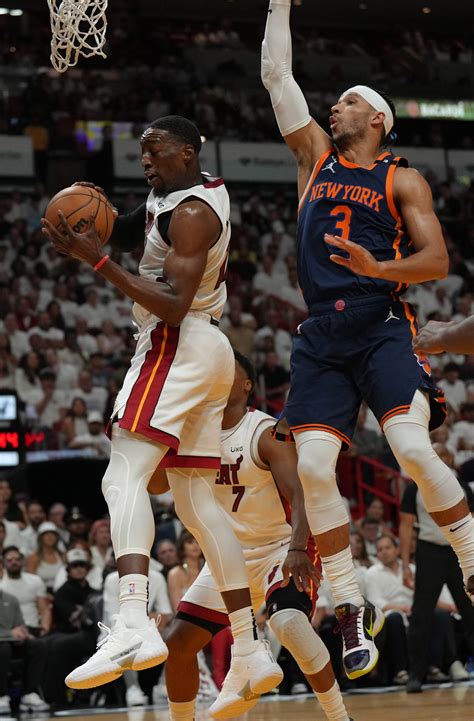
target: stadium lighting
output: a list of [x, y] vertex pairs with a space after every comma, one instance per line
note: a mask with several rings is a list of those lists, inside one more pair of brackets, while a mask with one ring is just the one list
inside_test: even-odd
[[14, 8], [16, 9], [11, 9], [9, 12], [10, 16], [17, 17], [22, 16], [23, 14], [23, 10], [19, 8]]
[[422, 8], [422, 12], [425, 14], [430, 14], [431, 12], [431, 7], [427, 6], [425, 6]]
[[0, 15], [4, 15], [9, 14], [9, 9], [4, 7], [0, 7]]

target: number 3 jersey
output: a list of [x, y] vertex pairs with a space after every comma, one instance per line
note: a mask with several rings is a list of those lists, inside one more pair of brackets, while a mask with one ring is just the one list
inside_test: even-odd
[[383, 152], [368, 169], [348, 161], [334, 149], [325, 153], [316, 164], [311, 177], [300, 201], [298, 222], [297, 241], [298, 276], [305, 300], [311, 314], [313, 305], [321, 302], [360, 296], [398, 294], [406, 289], [406, 285], [381, 279], [360, 276], [330, 260], [330, 255], [341, 253], [337, 248], [327, 245], [324, 240], [325, 233], [348, 239], [366, 248], [378, 261], [395, 260], [409, 255], [411, 243], [393, 199], [393, 182], [396, 166], [407, 166], [406, 159], [394, 157], [390, 152]]
[[281, 497], [269, 468], [259, 456], [258, 449], [259, 438], [263, 432], [275, 424], [275, 419], [261, 411], [250, 409], [235, 427], [221, 431], [221, 466], [215, 481], [215, 496], [231, 525], [239, 541], [244, 549], [253, 549], [277, 543], [287, 543], [291, 536], [290, 513], [289, 505]]

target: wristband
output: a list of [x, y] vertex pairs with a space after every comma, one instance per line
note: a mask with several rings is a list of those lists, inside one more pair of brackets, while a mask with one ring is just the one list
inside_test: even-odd
[[302, 552], [306, 553], [307, 549], [305, 548], [292, 548], [288, 549], [288, 552], [293, 552], [291, 551], [298, 552]]
[[104, 255], [93, 268], [94, 271], [97, 271], [106, 263], [110, 256], [108, 255]]

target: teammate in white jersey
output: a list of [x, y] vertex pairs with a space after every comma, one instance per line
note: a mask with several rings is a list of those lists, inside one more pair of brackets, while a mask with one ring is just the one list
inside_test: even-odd
[[257, 639], [244, 559], [237, 539], [214, 498], [214, 474], [220, 466], [220, 431], [222, 416], [234, 377], [234, 358], [227, 337], [217, 329], [226, 298], [224, 276], [230, 236], [229, 199], [222, 179], [211, 180], [202, 174], [199, 161], [201, 139], [197, 127], [187, 119], [171, 115], [153, 122], [141, 137], [142, 165], [151, 190], [147, 202], [130, 215], [116, 221], [111, 241], [113, 246], [130, 250], [145, 238], [145, 249], [137, 278], [106, 256], [91, 219], [85, 234], [75, 233], [60, 212], [63, 234], [43, 219], [43, 229], [58, 251], [86, 262], [135, 302], [134, 314], [138, 327], [136, 350], [114, 408], [111, 427], [112, 449], [110, 462], [101, 485], [110, 511], [112, 538], [120, 580], [120, 610], [107, 637], [93, 657], [66, 677], [66, 684], [74, 688], [91, 688], [119, 677], [125, 669], [141, 670], [164, 661], [169, 653], [154, 623], [147, 617], [147, 593], [149, 556], [155, 533], [154, 519], [147, 491], [148, 482], [162, 459], [167, 456], [170, 484], [180, 519], [199, 541], [223, 597], [236, 639], [236, 660], [255, 694], [271, 689], [282, 680], [282, 672], [267, 649]]
[[[280, 443], [272, 439], [271, 430], [276, 421], [270, 415], [246, 407], [255, 379], [255, 372], [249, 360], [234, 350], [237, 363], [234, 383], [224, 414], [221, 436], [221, 468], [216, 477], [216, 497], [244, 549], [254, 609], [259, 609], [266, 601], [270, 625], [281, 644], [291, 652], [314, 690], [328, 718], [334, 721], [349, 721], [339, 688], [335, 679], [328, 652], [309, 622], [315, 608], [321, 563], [310, 533], [304, 509], [303, 491], [296, 471], [297, 459], [294, 445]], [[167, 637], [170, 654], [165, 666], [171, 721], [193, 721], [199, 682], [197, 654], [228, 622], [225, 606], [216, 584], [206, 564], [179, 604], [176, 618]], [[213, 718], [229, 718], [246, 712], [258, 702], [258, 696], [250, 693], [243, 680], [229, 673], [225, 681], [221, 694], [233, 699], [233, 705], [223, 709], [219, 699], [210, 707]], [[158, 471], [151, 483], [154, 492], [164, 490], [162, 475]]]

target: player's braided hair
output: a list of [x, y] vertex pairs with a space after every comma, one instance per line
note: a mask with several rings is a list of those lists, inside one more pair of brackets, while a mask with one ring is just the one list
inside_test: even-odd
[[193, 146], [198, 155], [202, 146], [201, 135], [196, 125], [185, 117], [174, 115], [169, 115], [158, 119], [152, 122], [149, 127], [159, 129], [165, 130], [177, 138]]

